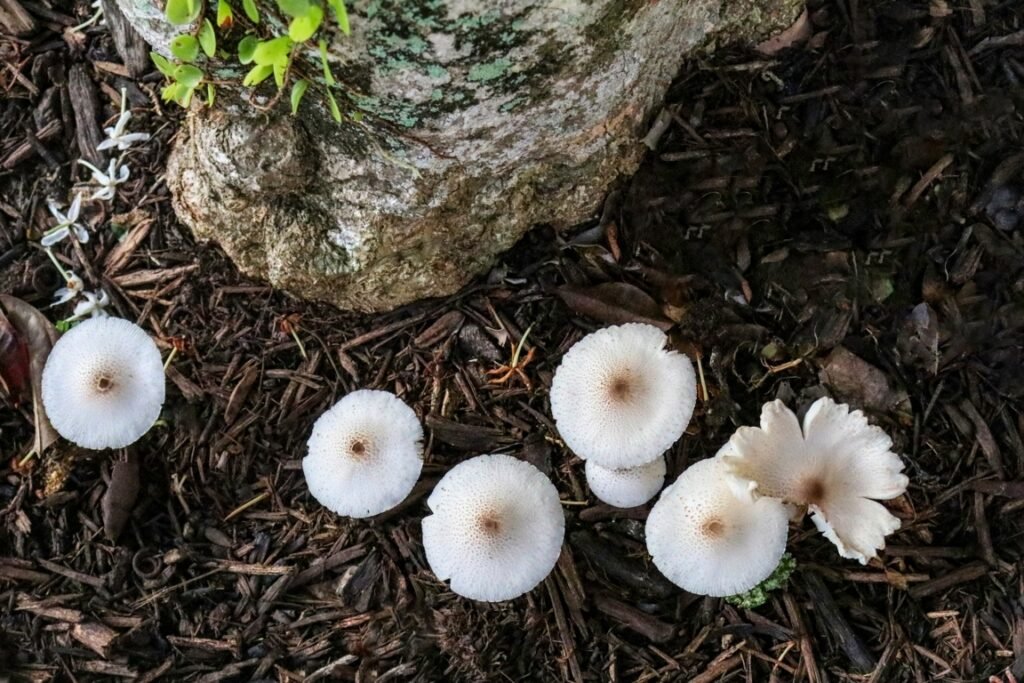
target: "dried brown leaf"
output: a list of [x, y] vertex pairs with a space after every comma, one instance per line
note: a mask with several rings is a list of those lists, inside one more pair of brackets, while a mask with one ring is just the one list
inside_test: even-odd
[[0, 305], [13, 326], [24, 339], [27, 347], [29, 358], [29, 368], [36, 433], [33, 448], [37, 454], [43, 454], [59, 437], [46, 415], [42, 404], [41, 395], [42, 372], [49, 354], [59, 335], [52, 323], [36, 308], [17, 298], [7, 295], [0, 294]]
[[651, 296], [632, 284], [620, 282], [615, 282], [589, 287], [566, 285], [559, 288], [556, 293], [574, 312], [603, 322], [615, 324], [634, 322], [651, 324], [663, 330], [669, 330], [674, 324], [664, 317], [658, 304]]
[[12, 404], [16, 407], [20, 405], [31, 390], [28, 348], [24, 338], [0, 309], [0, 385], [6, 392], [10, 398]]
[[113, 466], [110, 483], [102, 498], [101, 505], [104, 528], [107, 538], [115, 542], [123, 530], [129, 518], [131, 511], [136, 503], [140, 487], [139, 478], [139, 464], [135, 461], [118, 461]]

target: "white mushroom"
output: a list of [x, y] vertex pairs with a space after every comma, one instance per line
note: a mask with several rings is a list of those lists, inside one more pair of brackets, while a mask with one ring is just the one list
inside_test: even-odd
[[511, 599], [531, 590], [548, 575], [559, 557], [564, 535], [564, 518], [556, 488], [546, 476], [530, 463], [505, 455], [481, 455], [458, 464], [441, 479], [427, 501], [432, 513], [422, 521], [424, 550], [431, 569], [440, 580], [450, 580], [451, 590], [464, 597], [491, 602]]
[[130, 321], [113, 317], [101, 317], [83, 321], [61, 336], [49, 354], [42, 376], [42, 401], [48, 418], [60, 435], [83, 448], [99, 449], [124, 447], [141, 438], [158, 419], [165, 397], [165, 377], [159, 349], [148, 334]]
[[655, 565], [669, 580], [690, 592], [719, 597], [732, 595], [749, 590], [768, 577], [778, 564], [785, 550], [788, 525], [787, 509], [779, 500], [766, 498], [737, 497], [725, 480], [725, 464], [720, 458], [712, 458], [695, 463], [664, 491], [650, 512], [646, 525], [647, 546]]
[[666, 463], [664, 457], [660, 456], [652, 462], [632, 468], [622, 469], [608, 469], [596, 464], [593, 460], [586, 461], [585, 472], [588, 485], [596, 497], [603, 502], [616, 507], [627, 508], [639, 506], [651, 500], [663, 486], [666, 474]]
[[779, 400], [763, 406], [759, 427], [741, 427], [730, 439], [730, 452], [723, 454], [735, 489], [773, 497], [808, 507], [815, 525], [836, 545], [841, 556], [865, 563], [884, 547], [885, 537], [900, 528], [900, 521], [874, 499], [891, 499], [904, 494], [908, 484], [900, 457], [891, 451], [892, 441], [880, 428], [870, 425], [863, 413], [823, 397], [811, 406], [805, 416], [802, 429], [795, 415]]
[[316, 500], [337, 514], [357, 518], [363, 518], [379, 514], [394, 507], [407, 497], [419, 477], [422, 467], [422, 427], [414, 411], [393, 393], [376, 390], [358, 390], [347, 395], [317, 419], [307, 444], [308, 453], [301, 463], [309, 490]]
[[665, 348], [667, 337], [662, 331], [652, 325], [631, 323], [602, 329], [583, 338], [566, 353], [553, 379], [550, 398], [552, 412], [559, 432], [566, 443], [578, 456], [610, 469], [631, 468], [651, 462], [667, 450], [682, 434], [690, 420], [696, 400], [696, 382], [692, 364], [686, 356]]

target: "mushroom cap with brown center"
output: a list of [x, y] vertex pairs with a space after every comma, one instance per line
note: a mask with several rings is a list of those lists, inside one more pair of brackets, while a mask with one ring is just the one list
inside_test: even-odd
[[61, 336], [49, 354], [43, 373], [41, 391], [44, 408], [51, 423], [60, 435], [83, 448], [100, 449], [125, 447], [141, 438], [158, 419], [165, 399], [165, 376], [159, 350], [150, 336], [141, 328], [127, 320], [113, 317], [99, 317], [83, 321]]
[[450, 580], [451, 590], [464, 597], [491, 602], [511, 599], [531, 590], [548, 575], [559, 557], [564, 535], [564, 517], [556, 488], [542, 472], [527, 462], [505, 455], [481, 455], [459, 463], [440, 480], [427, 502], [432, 512], [422, 523], [424, 549], [431, 569], [441, 580]]
[[321, 416], [314, 425], [308, 444], [308, 453], [302, 463], [306, 481], [312, 495], [323, 505], [337, 514], [358, 518], [373, 516], [392, 508], [406, 498], [418, 480], [422, 467], [422, 427], [414, 411], [390, 391], [360, 390], [348, 394]]
[[682, 434], [690, 421], [696, 400], [696, 380], [692, 364], [686, 356], [666, 348], [668, 339], [660, 329], [648, 324], [630, 323], [601, 329], [584, 337], [566, 353], [554, 376], [550, 393], [551, 409], [559, 432], [566, 443], [578, 456], [608, 469], [626, 469], [650, 463], [665, 452]]
[[647, 546], [656, 567], [672, 582], [693, 593], [721, 597], [748, 591], [768, 577], [778, 564], [785, 550], [788, 527], [787, 509], [780, 501], [765, 497], [756, 500], [735, 494], [725, 480], [725, 464], [719, 457], [696, 462], [664, 491], [651, 511], [646, 524]]

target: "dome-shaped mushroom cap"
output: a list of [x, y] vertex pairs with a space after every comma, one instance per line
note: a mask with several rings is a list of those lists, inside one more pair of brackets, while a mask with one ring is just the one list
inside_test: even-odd
[[559, 557], [564, 535], [564, 517], [556, 488], [542, 472], [527, 462], [505, 455], [481, 455], [458, 464], [441, 479], [427, 501], [432, 513], [422, 521], [424, 550], [432, 571], [442, 580], [450, 580], [451, 591], [468, 598], [491, 602], [511, 599], [530, 591], [549, 574]]
[[603, 467], [588, 459], [585, 464], [585, 471], [587, 482], [591, 490], [598, 499], [609, 505], [622, 508], [636, 507], [650, 501], [663, 486], [666, 474], [666, 465], [664, 456], [660, 456], [652, 462], [633, 468], [615, 470]]
[[880, 428], [870, 425], [863, 413], [825, 397], [815, 402], [806, 413], [802, 430], [795, 414], [780, 401], [769, 402], [762, 409], [760, 427], [743, 427], [736, 431], [729, 443], [730, 451], [723, 455], [734, 490], [779, 498], [798, 505], [806, 505], [812, 514], [812, 521], [837, 547], [841, 556], [865, 563], [884, 547], [885, 537], [900, 527], [900, 521], [874, 499], [891, 499], [903, 494], [908, 484], [900, 458], [891, 449], [892, 441]]
[[696, 381], [692, 364], [686, 356], [665, 348], [667, 336], [653, 325], [631, 323], [601, 329], [584, 337], [567, 352], [555, 374], [550, 392], [551, 408], [559, 432], [567, 445], [581, 458], [591, 460], [605, 468], [616, 469], [635, 467], [652, 461], [667, 450], [682, 434], [690, 420], [696, 400]]
[[657, 568], [672, 582], [692, 593], [721, 597], [737, 594], [751, 589], [769, 576], [778, 564], [785, 550], [788, 524], [787, 510], [779, 500], [763, 497], [755, 501], [737, 497], [725, 481], [725, 465], [721, 459], [714, 458], [695, 463], [664, 491], [651, 511], [646, 524], [647, 547]]
[[415, 412], [393, 393], [376, 390], [358, 390], [347, 395], [316, 420], [308, 444], [308, 453], [301, 463], [309, 490], [317, 501], [337, 514], [357, 518], [365, 518], [389, 510], [404, 500], [414, 486], [421, 472], [423, 431]]
[[42, 376], [41, 396], [47, 416], [59, 435], [84, 448], [93, 449], [121, 448], [138, 440], [149, 430], [159, 417], [165, 398], [165, 376], [159, 350], [148, 334], [130, 321], [113, 317], [86, 319], [61, 336], [49, 354]]

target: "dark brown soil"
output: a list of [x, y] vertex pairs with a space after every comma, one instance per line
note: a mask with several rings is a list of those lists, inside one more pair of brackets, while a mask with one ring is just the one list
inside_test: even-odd
[[[1021, 518], [1024, 507], [1024, 5], [1018, 0], [841, 0], [811, 3], [811, 40], [769, 57], [738, 48], [687, 63], [669, 96], [670, 123], [641, 172], [608, 200], [602, 221], [563, 235], [539, 228], [466, 292], [378, 316], [359, 316], [296, 300], [241, 276], [214, 245], [197, 244], [175, 223], [160, 174], [179, 114], [158, 102], [159, 75], [130, 78], [104, 26], [68, 33], [90, 10], [48, 0], [0, 0], [25, 7], [36, 25], [22, 36], [0, 35], [0, 289], [45, 308], [61, 279], [35, 243], [47, 222], [46, 197], [63, 198], [84, 172], [73, 168], [115, 116], [122, 86], [136, 112], [133, 127], [155, 136], [127, 157], [133, 173], [111, 212], [90, 204], [91, 241], [57, 248], [91, 288], [106, 288], [115, 314], [140, 322], [171, 353], [169, 396], [162, 422], [126, 454], [83, 454], [64, 449], [24, 462], [32, 434], [31, 412], [0, 404], [0, 676], [35, 681], [794, 681], [1011, 681], [1024, 675], [1024, 619]], [[706, 391], [689, 431], [669, 455], [670, 477], [717, 450], [737, 425], [755, 423], [762, 403], [779, 397], [798, 410], [826, 393], [865, 409], [894, 439], [913, 482], [907, 495], [888, 504], [904, 523], [880, 558], [866, 566], [843, 560], [807, 520], [793, 523], [790, 548], [800, 564], [789, 587], [752, 612], [679, 591], [656, 572], [643, 549], [644, 508], [620, 512], [597, 504], [586, 488], [581, 463], [565, 450], [551, 424], [546, 391], [562, 353], [586, 332], [609, 320], [662, 322], [679, 348], [700, 359]], [[568, 542], [552, 577], [525, 597], [498, 606], [456, 598], [428, 571], [419, 537], [427, 493], [448, 468], [471, 455], [498, 451], [527, 458], [552, 476], [565, 502]], [[369, 521], [351, 522], [324, 511], [307, 493], [299, 463], [312, 421], [343, 394], [361, 386], [393, 390], [416, 408], [428, 430], [423, 482], [400, 508]], [[127, 501], [136, 482], [141, 490], [116, 543], [105, 536], [104, 498]], [[527, 329], [532, 361], [502, 384], [492, 382]], [[43, 309], [54, 320], [67, 316], [66, 308]]]

